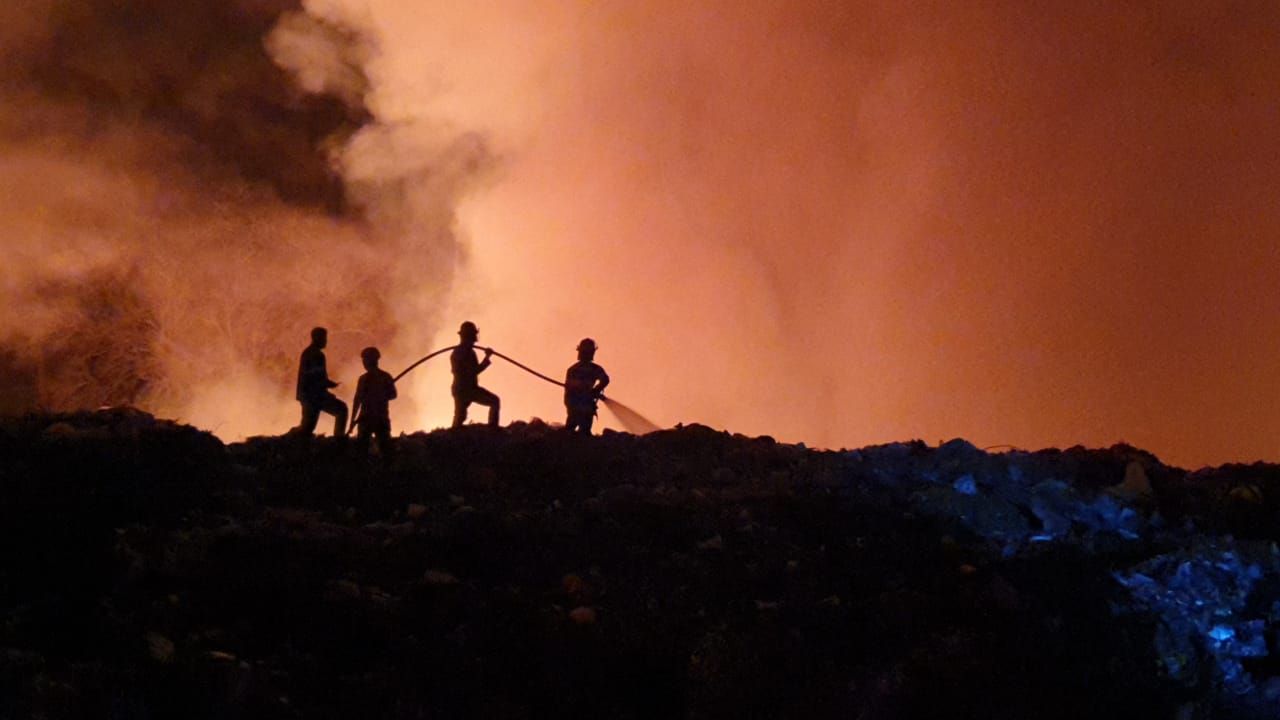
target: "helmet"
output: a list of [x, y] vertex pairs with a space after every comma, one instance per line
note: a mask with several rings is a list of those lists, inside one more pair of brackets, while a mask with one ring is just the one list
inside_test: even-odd
[[363, 360], [376, 360], [380, 358], [380, 351], [375, 347], [370, 346], [363, 349], [360, 354]]
[[592, 352], [596, 351], [598, 347], [594, 340], [590, 338], [583, 338], [580, 342], [575, 350], [582, 351], [588, 351]]
[[478, 328], [472, 321], [466, 321], [462, 323], [458, 332], [459, 335], [478, 335]]

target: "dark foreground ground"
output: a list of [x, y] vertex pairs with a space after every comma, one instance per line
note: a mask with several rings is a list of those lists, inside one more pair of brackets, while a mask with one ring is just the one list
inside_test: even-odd
[[0, 718], [744, 718], [1280, 718], [1278, 505], [1280, 473], [1273, 465], [1231, 466], [1187, 474], [1135, 449], [985, 453], [959, 440], [934, 448], [918, 442], [831, 453], [689, 427], [649, 434], [575, 438], [540, 424], [419, 434], [398, 439], [396, 460], [387, 467], [331, 440], [264, 438], [226, 447], [212, 436], [126, 409], [92, 414], [32, 417], [0, 424]]

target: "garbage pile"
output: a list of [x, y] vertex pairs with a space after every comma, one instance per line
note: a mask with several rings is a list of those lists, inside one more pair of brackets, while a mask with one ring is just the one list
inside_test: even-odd
[[870, 447], [846, 452], [854, 482], [867, 481], [889, 493], [885, 500], [902, 503], [927, 516], [952, 519], [971, 532], [1001, 545], [1004, 555], [1011, 556], [1027, 544], [1066, 541], [1090, 544], [1107, 535], [1134, 541], [1164, 522], [1152, 502], [1151, 474], [1166, 475], [1170, 472], [1152, 456], [1123, 446], [1106, 451], [1059, 451], [987, 453], [958, 438], [933, 449], [919, 442]]
[[830, 452], [688, 425], [641, 436], [611, 432], [585, 439], [537, 421], [399, 436], [393, 459], [363, 456], [333, 438], [260, 437], [226, 447], [209, 434], [128, 409], [0, 420], [0, 717], [149, 716], [463, 717], [522, 718], [564, 713], [603, 717], [933, 717], [941, 704], [956, 718], [1280, 717], [1280, 468], [1260, 463], [1186, 472], [1134, 447], [988, 452], [960, 439], [933, 446], [917, 441]]
[[[897, 443], [846, 452], [856, 491], [861, 482], [880, 491], [879, 502], [904, 505], [923, 515], [946, 521], [991, 543], [1005, 559], [1041, 549], [1042, 545], [1067, 544], [1120, 564], [1112, 575], [1123, 590], [1112, 599], [1117, 615], [1144, 618], [1155, 625], [1153, 646], [1164, 676], [1183, 687], [1218, 697], [1219, 702], [1249, 716], [1270, 717], [1280, 713], [1280, 550], [1274, 540], [1280, 533], [1280, 517], [1266, 505], [1267, 490], [1276, 487], [1276, 468], [1264, 465], [1235, 465], [1189, 473], [1162, 465], [1155, 457], [1124, 445], [1097, 451], [1084, 450], [987, 453], [962, 440], [952, 440], [934, 449], [922, 443]], [[1261, 540], [1235, 540], [1232, 530], [1243, 530]]]
[[[1256, 677], [1245, 665], [1273, 655], [1276, 629], [1280, 624], [1280, 550], [1274, 543], [1236, 542], [1230, 539], [1195, 538], [1191, 547], [1155, 556], [1114, 576], [1132, 594], [1133, 602], [1121, 609], [1126, 612], [1148, 612], [1158, 619], [1154, 645], [1168, 677], [1187, 686], [1210, 685], [1219, 691], [1238, 696], [1255, 695], [1261, 688], [1268, 696], [1276, 693], [1279, 678]], [[1254, 698], [1264, 704], [1276, 698]], [[1265, 668], [1265, 663], [1257, 663], [1256, 672]], [[1273, 647], [1268, 648], [1268, 637], [1272, 638]]]

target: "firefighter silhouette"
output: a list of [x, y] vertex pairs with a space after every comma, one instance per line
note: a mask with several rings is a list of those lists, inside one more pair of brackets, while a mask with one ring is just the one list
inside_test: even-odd
[[597, 412], [597, 403], [610, 380], [603, 368], [594, 362], [594, 356], [598, 347], [592, 338], [585, 338], [577, 345], [578, 361], [567, 370], [565, 380], [564, 401], [567, 413], [566, 427], [569, 431], [590, 435]]
[[466, 321], [461, 324], [459, 331], [460, 343], [451, 353], [451, 364], [453, 380], [451, 389], [455, 408], [452, 427], [457, 428], [465, 423], [469, 405], [473, 403], [489, 407], [488, 426], [497, 427], [499, 423], [500, 400], [497, 395], [479, 385], [478, 375], [491, 365], [492, 350], [486, 347], [483, 360], [478, 360], [475, 350], [478, 337], [478, 328], [472, 321]]

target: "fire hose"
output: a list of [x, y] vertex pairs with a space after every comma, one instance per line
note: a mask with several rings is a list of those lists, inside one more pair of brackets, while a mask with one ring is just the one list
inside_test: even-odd
[[441, 354], [452, 350], [458, 347], [458, 345], [446, 347], [432, 352], [416, 361], [393, 378], [393, 382], [398, 381], [405, 375], [426, 361]]
[[[496, 356], [541, 379], [564, 388], [564, 383], [543, 374], [493, 349], [480, 346], [474, 346], [478, 349]], [[393, 382], [397, 381], [409, 372], [426, 361], [445, 352], [461, 347], [456, 345], [443, 348], [430, 353], [412, 364], [393, 378]]]
[[[606, 397], [602, 394], [598, 396], [631, 433], [641, 434], [658, 430], [658, 426], [624, 404]], [[543, 380], [564, 388], [564, 383], [541, 373], [491, 348], [474, 346], [479, 349], [498, 357]], [[425, 362], [441, 354], [456, 349], [458, 344], [439, 349], [428, 354], [413, 363], [393, 378], [393, 382], [398, 381], [408, 373]]]

